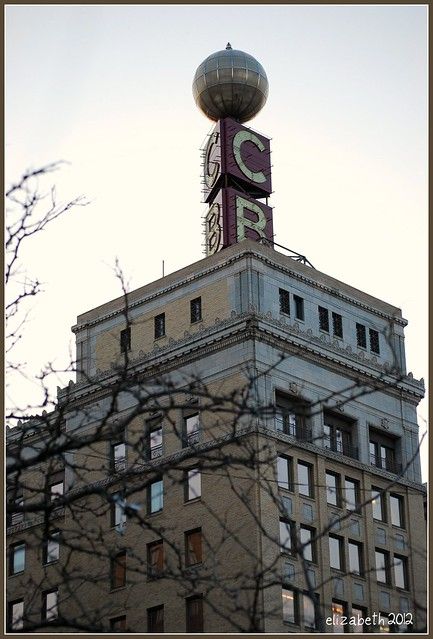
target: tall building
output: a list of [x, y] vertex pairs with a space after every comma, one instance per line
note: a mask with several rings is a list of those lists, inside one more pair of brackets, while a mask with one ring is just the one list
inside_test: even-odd
[[[406, 370], [402, 311], [313, 268], [307, 260], [273, 245], [269, 146], [266, 138], [241, 124], [264, 103], [267, 93], [264, 70], [252, 57], [229, 48], [200, 64], [195, 81], [196, 99], [217, 123], [204, 152], [204, 198], [209, 206], [206, 225], [206, 258], [78, 316], [74, 329], [77, 347], [77, 381], [59, 390], [57, 411], [9, 430], [8, 612], [11, 629], [135, 631], [140, 632], [338, 632], [423, 631], [426, 627], [426, 559], [423, 488], [420, 471], [416, 410], [425, 386]], [[216, 107], [227, 68], [231, 73], [232, 104]], [[243, 104], [233, 87], [236, 76], [261, 86], [259, 94], [245, 90]], [[218, 84], [204, 77], [219, 68]], [[236, 75], [236, 63], [245, 73]]]

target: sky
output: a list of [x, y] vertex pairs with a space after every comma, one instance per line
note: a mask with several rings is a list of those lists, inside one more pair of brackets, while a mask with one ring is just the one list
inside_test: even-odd
[[[67, 163], [41, 187], [55, 185], [59, 202], [84, 194], [89, 204], [57, 220], [22, 249], [22, 261], [28, 272], [44, 282], [44, 292], [32, 301], [28, 324], [15, 356], [26, 360], [31, 381], [18, 380], [10, 399], [20, 404], [37, 401], [39, 391], [32, 378], [48, 360], [61, 369], [74, 353], [74, 337], [70, 330], [78, 314], [121, 295], [113, 270], [117, 257], [132, 290], [161, 277], [163, 259], [166, 275], [203, 257], [202, 218], [207, 208], [201, 202], [200, 149], [213, 124], [196, 108], [190, 88], [196, 67], [210, 54], [225, 47], [227, 42], [259, 59], [270, 81], [267, 105], [248, 125], [271, 138], [275, 241], [306, 256], [319, 270], [401, 308], [410, 325], [405, 329], [407, 369], [427, 381], [427, 222], [427, 9], [425, 5], [148, 6], [144, 5], [10, 5], [6, 9], [6, 182], [15, 182], [25, 170], [63, 159]], [[418, 413], [421, 433], [426, 430], [427, 400], [421, 402]], [[423, 475], [427, 478], [427, 442], [421, 452]], [[67, 383], [70, 374], [53, 381], [53, 387]]]

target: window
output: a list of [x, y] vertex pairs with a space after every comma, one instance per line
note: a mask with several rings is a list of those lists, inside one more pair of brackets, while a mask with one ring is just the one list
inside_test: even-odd
[[319, 326], [320, 330], [325, 331], [329, 333], [329, 316], [328, 309], [320, 306], [318, 307], [319, 317]]
[[279, 298], [280, 312], [285, 314], [290, 315], [290, 298], [289, 291], [280, 288], [279, 291]]
[[[315, 629], [315, 617], [314, 604], [312, 600], [308, 594], [304, 592], [303, 597], [303, 623], [305, 628]], [[315, 594], [316, 600], [319, 596]]]
[[24, 542], [20, 542], [10, 546], [10, 555], [9, 574], [14, 575], [23, 572], [25, 568], [25, 553], [26, 547]]
[[386, 520], [385, 500], [385, 496], [382, 494], [380, 489], [372, 487], [372, 502], [373, 518], [377, 520], [385, 522]]
[[15, 510], [23, 507], [24, 503], [23, 494], [22, 489], [18, 488], [18, 489], [10, 491], [8, 495], [8, 505], [14, 510], [10, 513], [7, 513], [7, 527], [12, 526], [20, 523], [24, 521], [24, 512]]
[[299, 296], [295, 295], [293, 296], [295, 307], [295, 318], [304, 321], [304, 299]]
[[190, 633], [197, 632], [203, 632], [203, 599], [201, 595], [196, 596], [192, 597], [186, 599], [186, 631]]
[[315, 562], [316, 560], [315, 544], [314, 540], [315, 536], [315, 529], [311, 528], [307, 526], [301, 525], [300, 528], [300, 541], [303, 548], [303, 555], [304, 559], [308, 561]]
[[127, 353], [131, 348], [131, 331], [130, 327], [120, 331], [120, 349], [121, 353]]
[[150, 608], [147, 611], [147, 632], [152, 633], [164, 632], [164, 607], [165, 606], [161, 605], [156, 607]]
[[370, 455], [370, 464], [376, 467], [381, 468], [393, 473], [399, 473], [401, 470], [401, 466], [396, 459], [396, 451], [397, 439], [387, 436], [380, 432], [370, 429], [370, 439], [369, 443]]
[[113, 558], [111, 560], [110, 572], [111, 576], [111, 588], [115, 589], [123, 587], [126, 585], [126, 552], [122, 551]]
[[409, 589], [408, 584], [408, 573], [407, 558], [396, 555], [394, 555], [394, 559], [393, 563], [394, 573], [395, 587], [407, 590]]
[[186, 502], [198, 498], [201, 496], [201, 474], [199, 468], [196, 468], [185, 471], [185, 494], [184, 496]]
[[327, 411], [324, 411], [324, 447], [333, 451], [355, 458], [357, 458], [357, 450], [352, 444], [352, 434], [353, 422], [347, 419], [343, 419], [339, 416]]
[[153, 482], [149, 485], [148, 490], [148, 510], [149, 514], [153, 514], [162, 510], [163, 508], [163, 480], [161, 479]]
[[191, 323], [199, 322], [202, 318], [202, 312], [201, 297], [197, 297], [199, 298], [193, 299], [190, 303], [190, 313]]
[[359, 496], [360, 492], [359, 487], [359, 482], [355, 480], [349, 478], [345, 478], [344, 488], [345, 490], [345, 503], [347, 510], [356, 510], [358, 506], [360, 501]]
[[296, 437], [302, 440], [306, 440], [310, 438], [310, 429], [307, 423], [307, 416], [309, 411], [308, 404], [297, 398], [293, 398], [288, 395], [276, 392], [276, 401], [275, 424], [276, 430]]
[[329, 547], [330, 563], [330, 567], [338, 570], [344, 570], [344, 565], [343, 542], [340, 537], [329, 535]]
[[156, 578], [161, 576], [163, 572], [164, 568], [164, 549], [162, 540], [159, 540], [148, 544], [147, 549], [148, 576], [152, 578]]
[[126, 503], [122, 492], [117, 492], [112, 495], [111, 510], [111, 526], [115, 528], [118, 531], [122, 531], [126, 523], [126, 518], [125, 507]]
[[126, 447], [124, 442], [119, 442], [111, 444], [110, 453], [110, 459], [111, 473], [120, 472], [126, 469]]
[[373, 329], [369, 329], [370, 348], [371, 352], [378, 354], [380, 354], [379, 339], [379, 332]]
[[43, 592], [42, 595], [42, 620], [48, 622], [54, 620], [58, 617], [58, 592], [57, 588], [52, 590]]
[[201, 529], [196, 529], [185, 533], [185, 548], [186, 566], [191, 566], [202, 563], [203, 556], [202, 553], [202, 534]]
[[165, 336], [165, 313], [162, 313], [154, 317], [154, 338], [157, 339], [162, 337]]
[[379, 583], [389, 584], [390, 581], [389, 576], [389, 553], [381, 550], [376, 549], [375, 552], [376, 578]]
[[110, 630], [114, 632], [122, 632], [126, 630], [126, 615], [116, 617], [110, 619]]
[[365, 348], [367, 347], [366, 332], [366, 328], [363, 324], [357, 323], [356, 324], [356, 325], [357, 347]]
[[282, 456], [278, 456], [277, 461], [277, 478], [278, 486], [289, 490], [293, 490], [293, 470], [292, 459], [287, 457]]
[[343, 633], [346, 631], [347, 625], [344, 625], [342, 617], [346, 615], [346, 604], [332, 599], [332, 611], [333, 629], [333, 633]]
[[281, 552], [284, 552], [292, 554], [294, 545], [293, 541], [294, 531], [294, 523], [288, 521], [284, 519], [280, 519], [279, 525], [280, 547]]
[[361, 575], [363, 571], [362, 560], [362, 544], [349, 540], [348, 542], [349, 566], [349, 570], [352, 574]]
[[163, 441], [162, 426], [160, 418], [148, 422], [148, 456], [150, 460], [156, 459], [162, 456], [163, 452]]
[[298, 593], [291, 589], [284, 587], [283, 586], [282, 593], [283, 620], [283, 621], [294, 624], [298, 624]]
[[364, 620], [367, 615], [366, 610], [362, 608], [354, 607], [352, 605], [351, 616], [355, 618], [356, 622], [352, 627], [352, 631], [355, 633], [364, 633], [364, 624], [360, 620]]
[[49, 500], [52, 504], [62, 497], [64, 493], [64, 471], [54, 474], [50, 477], [49, 488]]
[[297, 466], [298, 476], [298, 489], [300, 494], [308, 496], [313, 498], [313, 490], [312, 469], [311, 465], [303, 462], [298, 462]]
[[44, 541], [43, 550], [43, 564], [49, 564], [54, 562], [59, 559], [60, 551], [60, 530], [53, 530], [49, 535]]
[[342, 317], [339, 313], [332, 312], [333, 335], [340, 338], [343, 338], [343, 330]]
[[21, 599], [8, 603], [8, 630], [14, 631], [23, 629], [24, 623], [23, 621], [24, 617], [24, 601]]
[[403, 497], [399, 495], [391, 494], [390, 497], [390, 507], [391, 523], [396, 526], [404, 528], [404, 506]]
[[184, 447], [197, 444], [199, 441], [200, 430], [200, 426], [199, 413], [195, 413], [184, 418], [184, 432], [183, 443]]
[[340, 489], [340, 476], [334, 473], [326, 471], [326, 487], [327, 503], [331, 505], [337, 506], [341, 506]]

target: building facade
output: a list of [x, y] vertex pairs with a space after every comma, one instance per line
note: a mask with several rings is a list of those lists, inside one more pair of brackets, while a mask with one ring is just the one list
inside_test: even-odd
[[8, 611], [10, 627], [52, 630], [131, 630], [137, 632], [385, 632], [426, 630], [426, 543], [416, 406], [424, 394], [424, 384], [406, 370], [402, 311], [252, 239], [245, 239], [185, 268], [79, 316], [73, 329], [77, 346], [77, 380], [59, 391], [56, 412], [9, 431]]

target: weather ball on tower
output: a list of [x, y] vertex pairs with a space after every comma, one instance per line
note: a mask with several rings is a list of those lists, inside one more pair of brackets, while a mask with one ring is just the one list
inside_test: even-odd
[[268, 82], [266, 73], [261, 64], [251, 55], [242, 51], [233, 49], [229, 42], [224, 50], [218, 51], [207, 57], [197, 68], [192, 85], [194, 98], [197, 105], [207, 117], [214, 121], [227, 117], [231, 117], [241, 123], [251, 120], [262, 108], [266, 102], [268, 94]]

